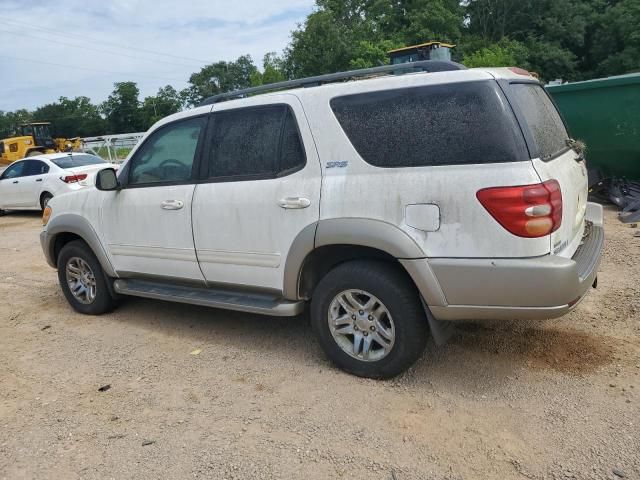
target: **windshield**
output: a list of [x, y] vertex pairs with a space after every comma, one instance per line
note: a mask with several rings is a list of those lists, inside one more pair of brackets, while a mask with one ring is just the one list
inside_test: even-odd
[[33, 128], [33, 135], [37, 138], [41, 138], [46, 139], [50, 137], [51, 137], [50, 130], [48, 125], [34, 125]]
[[103, 159], [94, 155], [86, 154], [80, 154], [76, 155], [68, 154], [70, 155], [60, 158], [52, 159], [51, 162], [63, 169], [67, 169], [104, 163], [106, 163]]

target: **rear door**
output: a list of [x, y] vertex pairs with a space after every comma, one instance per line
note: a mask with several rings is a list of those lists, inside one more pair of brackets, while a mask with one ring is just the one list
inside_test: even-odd
[[49, 170], [49, 166], [42, 161], [33, 159], [33, 160], [25, 160], [25, 169], [24, 176], [22, 180], [22, 191], [24, 196], [23, 201], [25, 206], [30, 207], [40, 207], [40, 195], [44, 181]]
[[584, 227], [588, 190], [587, 169], [583, 157], [568, 146], [569, 135], [560, 115], [552, 101], [542, 86], [537, 83], [510, 83], [511, 99], [518, 111], [536, 171], [542, 181], [553, 179], [558, 181], [561, 189], [563, 213], [561, 227], [551, 235], [551, 252], [556, 255], [571, 257], [580, 243]]
[[238, 103], [216, 105], [211, 116], [210, 131], [203, 153], [204, 180], [196, 186], [193, 204], [193, 231], [197, 256], [203, 273], [207, 282], [217, 284], [248, 284], [270, 290], [282, 291], [285, 261], [295, 238], [304, 228], [315, 223], [319, 218], [321, 173], [312, 137], [299, 100], [292, 95], [282, 94], [252, 100], [251, 106], [237, 108]]

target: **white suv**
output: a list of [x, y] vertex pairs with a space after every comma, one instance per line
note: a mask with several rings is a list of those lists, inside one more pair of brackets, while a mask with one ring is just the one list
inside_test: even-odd
[[[98, 172], [96, 187], [53, 198], [45, 212], [41, 241], [48, 263], [57, 269], [61, 286], [72, 307], [85, 314], [101, 314], [113, 308], [122, 294], [272, 315], [296, 316], [310, 303], [312, 326], [325, 353], [340, 367], [359, 376], [390, 377], [408, 368], [421, 354], [430, 333], [440, 341], [448, 321], [464, 319], [542, 319], [564, 315], [580, 301], [595, 281], [604, 241], [601, 206], [587, 203], [587, 169], [552, 101], [537, 80], [520, 69], [469, 69], [453, 63], [429, 61], [312, 78], [216, 96], [197, 108], [165, 118], [152, 127], [118, 173], [108, 169]], [[401, 75], [399, 69], [426, 70]]]

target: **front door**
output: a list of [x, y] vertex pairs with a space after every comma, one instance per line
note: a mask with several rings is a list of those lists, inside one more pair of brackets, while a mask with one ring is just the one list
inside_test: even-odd
[[195, 185], [196, 158], [199, 154], [198, 146], [207, 122], [206, 115], [171, 122], [157, 129], [146, 138], [122, 171], [120, 180], [124, 187], [120, 191], [106, 192], [102, 210], [102, 229], [116, 272], [122, 276], [153, 276], [163, 278], [176, 278], [204, 281], [196, 259], [191, 222], [191, 206]]
[[0, 208], [10, 208], [25, 207], [27, 203], [26, 183], [26, 161], [13, 162], [0, 176]]
[[291, 95], [281, 94], [253, 100], [250, 107], [238, 108], [223, 103], [215, 105], [210, 120], [210, 133], [203, 151], [203, 161], [206, 165], [205, 180], [196, 187], [193, 206], [195, 246], [200, 265], [207, 282], [214, 284], [240, 285], [249, 283], [253, 286], [278, 291], [283, 289], [284, 264], [296, 234], [319, 219], [321, 171], [313, 140], [299, 100]]

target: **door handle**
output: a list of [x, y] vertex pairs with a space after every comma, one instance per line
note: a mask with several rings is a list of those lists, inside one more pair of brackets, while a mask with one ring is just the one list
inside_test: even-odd
[[178, 210], [183, 208], [184, 206], [184, 202], [179, 200], [166, 200], [161, 203], [161, 208], [167, 210]]
[[39, 178], [34, 181], [38, 182], [42, 182], [44, 180], [41, 178]]
[[11, 183], [15, 184], [20, 183], [18, 182], [20, 181], [16, 180]]
[[311, 203], [309, 199], [304, 197], [286, 197], [279, 200], [278, 204], [281, 208], [288, 209], [300, 209], [309, 207]]

